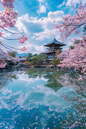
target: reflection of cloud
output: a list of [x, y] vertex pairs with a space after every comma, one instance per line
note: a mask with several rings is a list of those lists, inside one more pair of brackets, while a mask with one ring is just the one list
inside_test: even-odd
[[[61, 88], [61, 89], [56, 92], [53, 90], [49, 88], [44, 86], [44, 85], [48, 80], [49, 79], [45, 79], [42, 75], [40, 79], [37, 75], [37, 78], [28, 78], [30, 77], [26, 74], [22, 72], [23, 73], [19, 72], [18, 71], [18, 75], [15, 71], [15, 73], [18, 77], [18, 79], [16, 79], [16, 81], [13, 82], [10, 82], [10, 84], [11, 86], [14, 82], [14, 86], [11, 87], [11, 91], [9, 88], [9, 84], [7, 87], [6, 86], [3, 92], [5, 94], [3, 94], [1, 99], [3, 100], [1, 102], [4, 107], [8, 109], [8, 108], [11, 109], [14, 103], [15, 104], [20, 105], [20, 107], [24, 107], [25, 109], [29, 109], [37, 107], [38, 105], [42, 105], [44, 104], [49, 106], [49, 110], [51, 111], [53, 110], [57, 110], [57, 107], [64, 107], [66, 104], [66, 106], [70, 106], [71, 105], [67, 102], [64, 102], [64, 100], [65, 99], [61, 98], [61, 93], [62, 95], [63, 91], [65, 92], [66, 88], [65, 90]], [[10, 103], [10, 107], [9, 104], [3, 102], [7, 100], [6, 99], [11, 102], [13, 102], [13, 104]], [[16, 82], [20, 82], [19, 83], [15, 85], [15, 82], [18, 81]], [[28, 85], [30, 87], [24, 87]], [[44, 111], [43, 114], [47, 112], [45, 111]]]
[[49, 80], [42, 77], [40, 79], [38, 75], [37, 77], [33, 79], [34, 78], [29, 78], [28, 75], [22, 74], [20, 75], [19, 76], [19, 80], [29, 82], [24, 86], [26, 86], [32, 82], [33, 82], [40, 80], [47, 81]]
[[7, 103], [1, 100], [1, 104], [0, 109], [4, 108], [3, 107], [7, 109], [9, 109], [8, 104], [5, 104]]
[[[29, 78], [29, 75], [26, 74], [22, 72], [23, 73], [19, 72], [18, 73], [14, 72], [18, 77], [19, 78], [14, 81], [15, 84], [16, 81], [20, 83], [17, 85], [12, 86], [10, 91], [9, 85], [1, 92], [3, 92], [1, 104], [1, 108], [5, 107], [7, 109], [13, 109], [17, 104], [23, 110], [21, 111], [25, 111], [25, 109], [26, 109], [30, 111], [31, 108], [31, 112], [32, 114], [32, 110], [36, 109], [36, 107], [38, 108], [41, 104], [41, 107], [39, 111], [40, 114], [42, 114], [42, 117], [38, 118], [40, 122], [42, 127], [45, 127], [43, 126], [48, 124], [48, 122], [49, 118], [54, 117], [56, 119], [58, 119], [57, 115], [55, 117], [55, 110], [57, 114], [59, 109], [60, 108], [61, 108], [61, 112], [64, 112], [65, 109], [71, 108], [71, 104], [68, 102], [64, 101], [64, 99], [60, 96], [64, 93], [68, 94], [70, 90], [70, 94], [71, 93], [73, 89], [69, 87], [65, 88], [65, 87], [62, 88], [56, 92], [53, 90], [49, 88], [44, 86], [44, 85], [48, 80], [49, 79], [45, 79], [42, 75], [40, 79], [37, 75], [37, 78]], [[30, 127], [31, 126], [36, 124], [33, 121], [32, 123], [28, 123]], [[18, 115], [14, 114], [13, 117], [14, 118], [18, 117]], [[6, 100], [6, 96], [7, 98], [7, 100], [11, 102], [9, 103], [5, 102]], [[11, 85], [14, 83], [12, 82], [10, 82], [10, 86]], [[29, 87], [25, 87], [28, 83]], [[35, 117], [36, 120], [38, 114]], [[64, 77], [65, 79], [67, 78], [65, 77]], [[46, 109], [45, 107], [46, 104]], [[17, 94], [17, 98], [16, 96]]]
[[18, 103], [21, 107], [25, 101], [28, 97], [28, 91], [24, 96], [24, 93], [21, 93], [21, 94], [17, 100], [17, 105]]
[[5, 96], [8, 92], [9, 94], [13, 92], [12, 91], [4, 88], [4, 90], [2, 92]]
[[[49, 121], [51, 118], [51, 116], [58, 120], [59, 118], [59, 120], [66, 116], [70, 112], [72, 104], [72, 102], [69, 102], [71, 103], [65, 101], [64, 98], [61, 97], [61, 95], [68, 96], [67, 98], [69, 98], [73, 97], [72, 93], [75, 93], [75, 95], [77, 94], [73, 87], [63, 87], [56, 92], [50, 88], [44, 86], [44, 85], [48, 80], [49, 79], [45, 79], [42, 75], [40, 79], [37, 75], [37, 78], [29, 78], [29, 76], [27, 74], [19, 72], [18, 73], [14, 72], [19, 78], [14, 81], [9, 83], [8, 84], [2, 92], [1, 90], [1, 101], [0, 101], [1, 106], [0, 108], [4, 108], [9, 110], [7, 111], [10, 112], [9, 108], [10, 110], [11, 108], [13, 112], [15, 110], [19, 111], [19, 112], [21, 115], [22, 116], [26, 114], [26, 115], [29, 114], [27, 110], [30, 112], [30, 108], [31, 110], [31, 115], [35, 113], [34, 112], [38, 114], [34, 115], [35, 119], [39, 119], [38, 120], [43, 127], [46, 123], [47, 126]], [[66, 76], [61, 76], [64, 80], [68, 80], [69, 79], [67, 74], [66, 72]], [[15, 118], [18, 116], [20, 116], [17, 111], [16, 113], [13, 114], [12, 117]], [[29, 127], [30, 126], [35, 124], [35, 121], [30, 121], [33, 123], [28, 123]], [[30, 80], [29, 87], [25, 87], [25, 83], [26, 85]], [[17, 80], [17, 82], [19, 81], [18, 85], [13, 85], [13, 82], [15, 83]], [[85, 117], [85, 115], [83, 114], [79, 117]], [[80, 101], [84, 100], [85, 102], [85, 99], [82, 99], [78, 101]], [[76, 118], [78, 117], [74, 115]], [[73, 80], [75, 81], [74, 77]], [[77, 98], [80, 97], [79, 95]], [[73, 85], [72, 82], [71, 85]], [[17, 97], [14, 96], [18, 95], [17, 96]], [[8, 97], [8, 99], [5, 98]], [[15, 106], [16, 109], [14, 109]], [[61, 115], [58, 114], [61, 113]], [[19, 118], [21, 119], [23, 117]], [[62, 79], [61, 81], [63, 81]], [[16, 110], [18, 109], [20, 110]], [[17, 113], [17, 115], [15, 114]], [[27, 118], [26, 116], [25, 118]], [[23, 115], [22, 114], [23, 112]], [[64, 114], [65, 113], [67, 114]], [[30, 117], [31, 119], [31, 116]]]

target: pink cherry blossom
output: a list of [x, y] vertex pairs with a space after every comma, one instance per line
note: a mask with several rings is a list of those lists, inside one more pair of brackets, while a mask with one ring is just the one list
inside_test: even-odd
[[4, 34], [0, 32], [0, 37]]
[[4, 7], [10, 8], [14, 8], [13, 3], [15, 0], [1, 0], [0, 3], [3, 4]]
[[58, 29], [60, 29], [58, 30], [62, 33], [61, 34], [62, 41], [68, 37], [71, 33], [75, 33], [73, 34], [81, 32], [79, 30], [80, 27], [86, 24], [86, 4], [82, 5], [83, 4], [78, 5], [78, 8], [76, 8], [72, 3], [72, 6], [74, 10], [74, 15], [73, 16], [70, 14], [69, 14], [64, 17], [63, 18], [64, 21], [62, 22], [59, 23], [61, 24], [57, 24], [54, 26]]
[[0, 64], [0, 68], [6, 68], [4, 67], [8, 64], [6, 63], [2, 64]]
[[[84, 73], [85, 75], [86, 71], [86, 35], [81, 35], [82, 39], [76, 44], [71, 45], [74, 46], [74, 49], [71, 49], [63, 51], [63, 52], [56, 58], [61, 59], [60, 64], [57, 66], [61, 67], [72, 68], [76, 71], [76, 70], [80, 70], [80, 68], [82, 68], [81, 71], [81, 73]], [[61, 35], [62, 41], [68, 37], [71, 33], [75, 33], [73, 34], [78, 33], [76, 34], [80, 33], [80, 27], [86, 24], [86, 3], [83, 5], [81, 4], [77, 6], [74, 6], [72, 3], [72, 7], [74, 10], [74, 15], [69, 14], [67, 15], [63, 18], [63, 22], [60, 22], [60, 24], [56, 24], [55, 26], [61, 33]], [[79, 77], [79, 80], [83, 79], [82, 78], [81, 74]], [[75, 41], [77, 40], [76, 38]]]
[[[84, 73], [86, 73], [86, 43], [84, 41], [86, 37], [86, 36], [83, 36], [83, 39], [77, 44], [73, 44], [74, 48], [75, 49], [72, 49], [64, 51], [59, 55], [58, 56], [57, 58], [63, 60], [59, 62], [62, 63], [57, 66], [69, 68], [74, 68], [75, 71], [80, 69], [80, 66], [82, 68], [81, 72]], [[81, 78], [82, 77], [79, 77], [79, 81]]]
[[27, 38], [24, 34], [23, 37], [17, 38], [19, 39], [19, 43], [23, 44], [27, 39]]
[[25, 51], [27, 49], [24, 47], [20, 50]]
[[13, 9], [6, 9], [5, 11], [1, 12], [0, 13], [0, 22], [2, 23], [0, 27], [2, 27], [2, 28], [10, 26], [10, 27], [14, 27], [14, 26], [16, 23], [15, 19], [17, 18], [18, 14], [18, 12], [16, 10], [15, 13]]
[[[14, 0], [0, 0], [0, 2], [3, 6], [5, 9], [6, 10], [0, 11], [0, 28], [5, 30], [13, 34], [15, 34], [5, 28], [10, 27], [12, 27], [10, 28], [14, 27], [16, 23], [16, 19], [18, 15], [18, 12], [16, 11], [14, 11], [13, 7], [14, 9], [13, 3], [16, 1]], [[16, 41], [18, 39], [21, 44], [23, 44], [27, 39], [27, 38], [24, 34], [23, 37], [17, 38]], [[5, 38], [3, 39], [8, 39], [9, 41], [9, 39], [3, 36], [2, 37], [3, 33], [1, 31], [0, 33], [0, 37]], [[20, 50], [24, 51], [27, 49], [24, 47], [21, 49]], [[4, 45], [2, 44], [4, 43], [0, 44], [0, 45]], [[10, 49], [12, 48], [14, 47], [10, 47]], [[0, 66], [2, 67], [5, 65], [1, 66], [3, 65]]]

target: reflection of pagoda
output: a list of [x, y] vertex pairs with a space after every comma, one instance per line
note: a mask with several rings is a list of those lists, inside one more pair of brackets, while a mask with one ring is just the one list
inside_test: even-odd
[[49, 60], [53, 60], [51, 59], [54, 58], [57, 50], [59, 49], [61, 51], [62, 48], [60, 47], [67, 45], [65, 44], [64, 44], [58, 41], [54, 38], [54, 40], [49, 43], [44, 45], [45, 46], [50, 48], [47, 48], [48, 51], [47, 51], [42, 54], [47, 54], [49, 58]]

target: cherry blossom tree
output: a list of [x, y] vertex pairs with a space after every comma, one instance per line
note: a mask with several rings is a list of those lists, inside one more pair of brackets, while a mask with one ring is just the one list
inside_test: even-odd
[[[3, 30], [4, 30], [12, 34], [21, 34], [24, 32], [13, 32], [12, 30], [12, 32], [7, 29], [8, 27], [12, 27], [11, 28], [15, 26], [16, 22], [16, 19], [18, 15], [18, 12], [16, 11], [14, 11], [14, 5], [13, 5], [15, 1], [16, 0], [0, 0], [0, 2], [3, 6], [5, 10], [4, 11], [0, 11], [0, 29]], [[19, 40], [19, 43], [23, 44], [27, 39], [27, 38], [24, 34], [23, 37], [20, 37], [16, 39], [9, 39], [4, 36], [4, 32], [3, 34], [1, 30], [0, 35], [0, 37], [7, 40]], [[22, 49], [15, 48], [11, 46], [7, 45], [1, 41], [0, 42], [0, 46], [1, 46], [7, 49], [8, 50], [12, 51], [12, 49], [17, 49], [23, 51], [27, 50], [26, 49], [24, 46]], [[3, 67], [5, 67], [6, 63], [5, 64], [4, 62]], [[0, 49], [3, 53], [4, 53], [2, 49]], [[2, 63], [0, 67], [1, 69], [2, 67]]]
[[[73, 47], [73, 49], [70, 48], [69, 50], [65, 51], [64, 51], [56, 58], [61, 58], [59, 59], [65, 58], [61, 61], [59, 62], [62, 63], [58, 65], [58, 66], [71, 68], [72, 66], [75, 70], [75, 71], [80, 69], [81, 67], [81, 72], [85, 74], [86, 74], [86, 35], [81, 35], [82, 39], [79, 42], [72, 45]], [[60, 30], [61, 34], [62, 41], [68, 37], [71, 33], [75, 34], [79, 34], [81, 27], [82, 27], [86, 25], [86, 4], [82, 5], [82, 4], [79, 5], [78, 3], [78, 6], [76, 6], [72, 5], [73, 10], [74, 8], [74, 13], [73, 17], [71, 14], [69, 14], [63, 18], [63, 22], [60, 22], [60, 24], [56, 24], [55, 27]], [[80, 80], [83, 78], [81, 77], [83, 76], [79, 75], [80, 78], [78, 79]], [[75, 38], [74, 43], [76, 40]]]
[[[59, 55], [58, 56], [57, 58], [61, 59], [62, 61], [59, 62], [62, 63], [57, 66], [59, 66], [69, 68], [74, 68], [75, 72], [77, 70], [81, 70], [81, 74], [82, 73], [86, 74], [86, 40], [84, 40], [85, 37], [83, 36], [83, 40], [82, 40], [77, 44], [73, 44], [74, 48], [75, 49], [71, 49], [64, 51]], [[83, 76], [79, 75], [80, 78], [78, 79], [80, 80], [83, 78], [81, 77]]]
[[[77, 7], [72, 4], [71, 5], [74, 11], [74, 15], [69, 14], [64, 17], [63, 18], [63, 23], [62, 21], [58, 22], [59, 23], [55, 25], [56, 28], [59, 29], [60, 33], [61, 31], [61, 35], [60, 35], [62, 39], [62, 41], [68, 37], [71, 33], [75, 34], [79, 34], [81, 28], [80, 27], [84, 25], [85, 27], [86, 23], [86, 2], [84, 5], [80, 4], [81, 5], [77, 4], [79, 6]], [[55, 22], [54, 20], [53, 22]]]

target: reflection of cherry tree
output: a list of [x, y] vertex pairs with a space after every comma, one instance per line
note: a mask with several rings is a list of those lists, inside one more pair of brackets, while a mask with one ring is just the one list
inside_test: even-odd
[[[12, 32], [6, 28], [10, 27], [11, 27], [11, 28], [15, 26], [16, 22], [15, 18], [16, 19], [18, 15], [18, 12], [13, 9], [14, 8], [13, 3], [15, 0], [1, 0], [0, 3], [4, 6], [5, 10], [4, 11], [0, 11], [0, 28], [3, 30], [9, 32], [7, 33], [15, 34], [19, 35], [17, 34], [22, 34], [22, 32], [16, 32], [12, 31]], [[3, 32], [1, 30], [0, 35], [0, 37], [7, 40], [19, 40], [19, 43], [23, 44], [27, 39], [27, 38], [24, 34], [23, 37], [20, 37], [16, 39], [10, 39], [5, 37]], [[27, 49], [24, 47], [21, 49], [15, 48], [11, 46], [7, 45], [1, 41], [0, 42], [0, 46], [1, 46], [8, 50], [13, 51], [13, 49], [25, 51]], [[5, 62], [0, 65], [1, 68], [5, 67], [6, 63]], [[1, 48], [0, 50], [4, 53]]]
[[85, 97], [86, 97], [86, 95], [83, 94], [86, 92], [86, 86], [85, 88], [86, 82], [86, 76], [83, 76], [83, 80], [79, 81], [78, 80], [78, 74], [72, 73], [73, 74], [69, 73], [66, 73], [63, 75], [59, 77], [61, 78], [57, 79], [59, 83], [60, 83], [64, 86], [69, 86], [74, 88], [77, 92], [78, 93]]
[[77, 77], [78, 78], [75, 74], [72, 74], [72, 77], [71, 74], [66, 73], [65, 75], [61, 76], [59, 80], [57, 81], [60, 83], [64, 86], [69, 86], [73, 88], [75, 90], [70, 93], [72, 94], [68, 94], [64, 92], [63, 92], [62, 96], [65, 100], [66, 101], [70, 102], [71, 103], [71, 107], [72, 109], [68, 115], [67, 118], [68, 119], [64, 122], [64, 119], [63, 121], [64, 125], [63, 123], [63, 127], [65, 127], [67, 125], [69, 129], [71, 129], [77, 127], [82, 128], [84, 129], [86, 126], [85, 120], [86, 118], [86, 79], [85, 81], [84, 77], [82, 81], [78, 81]]

